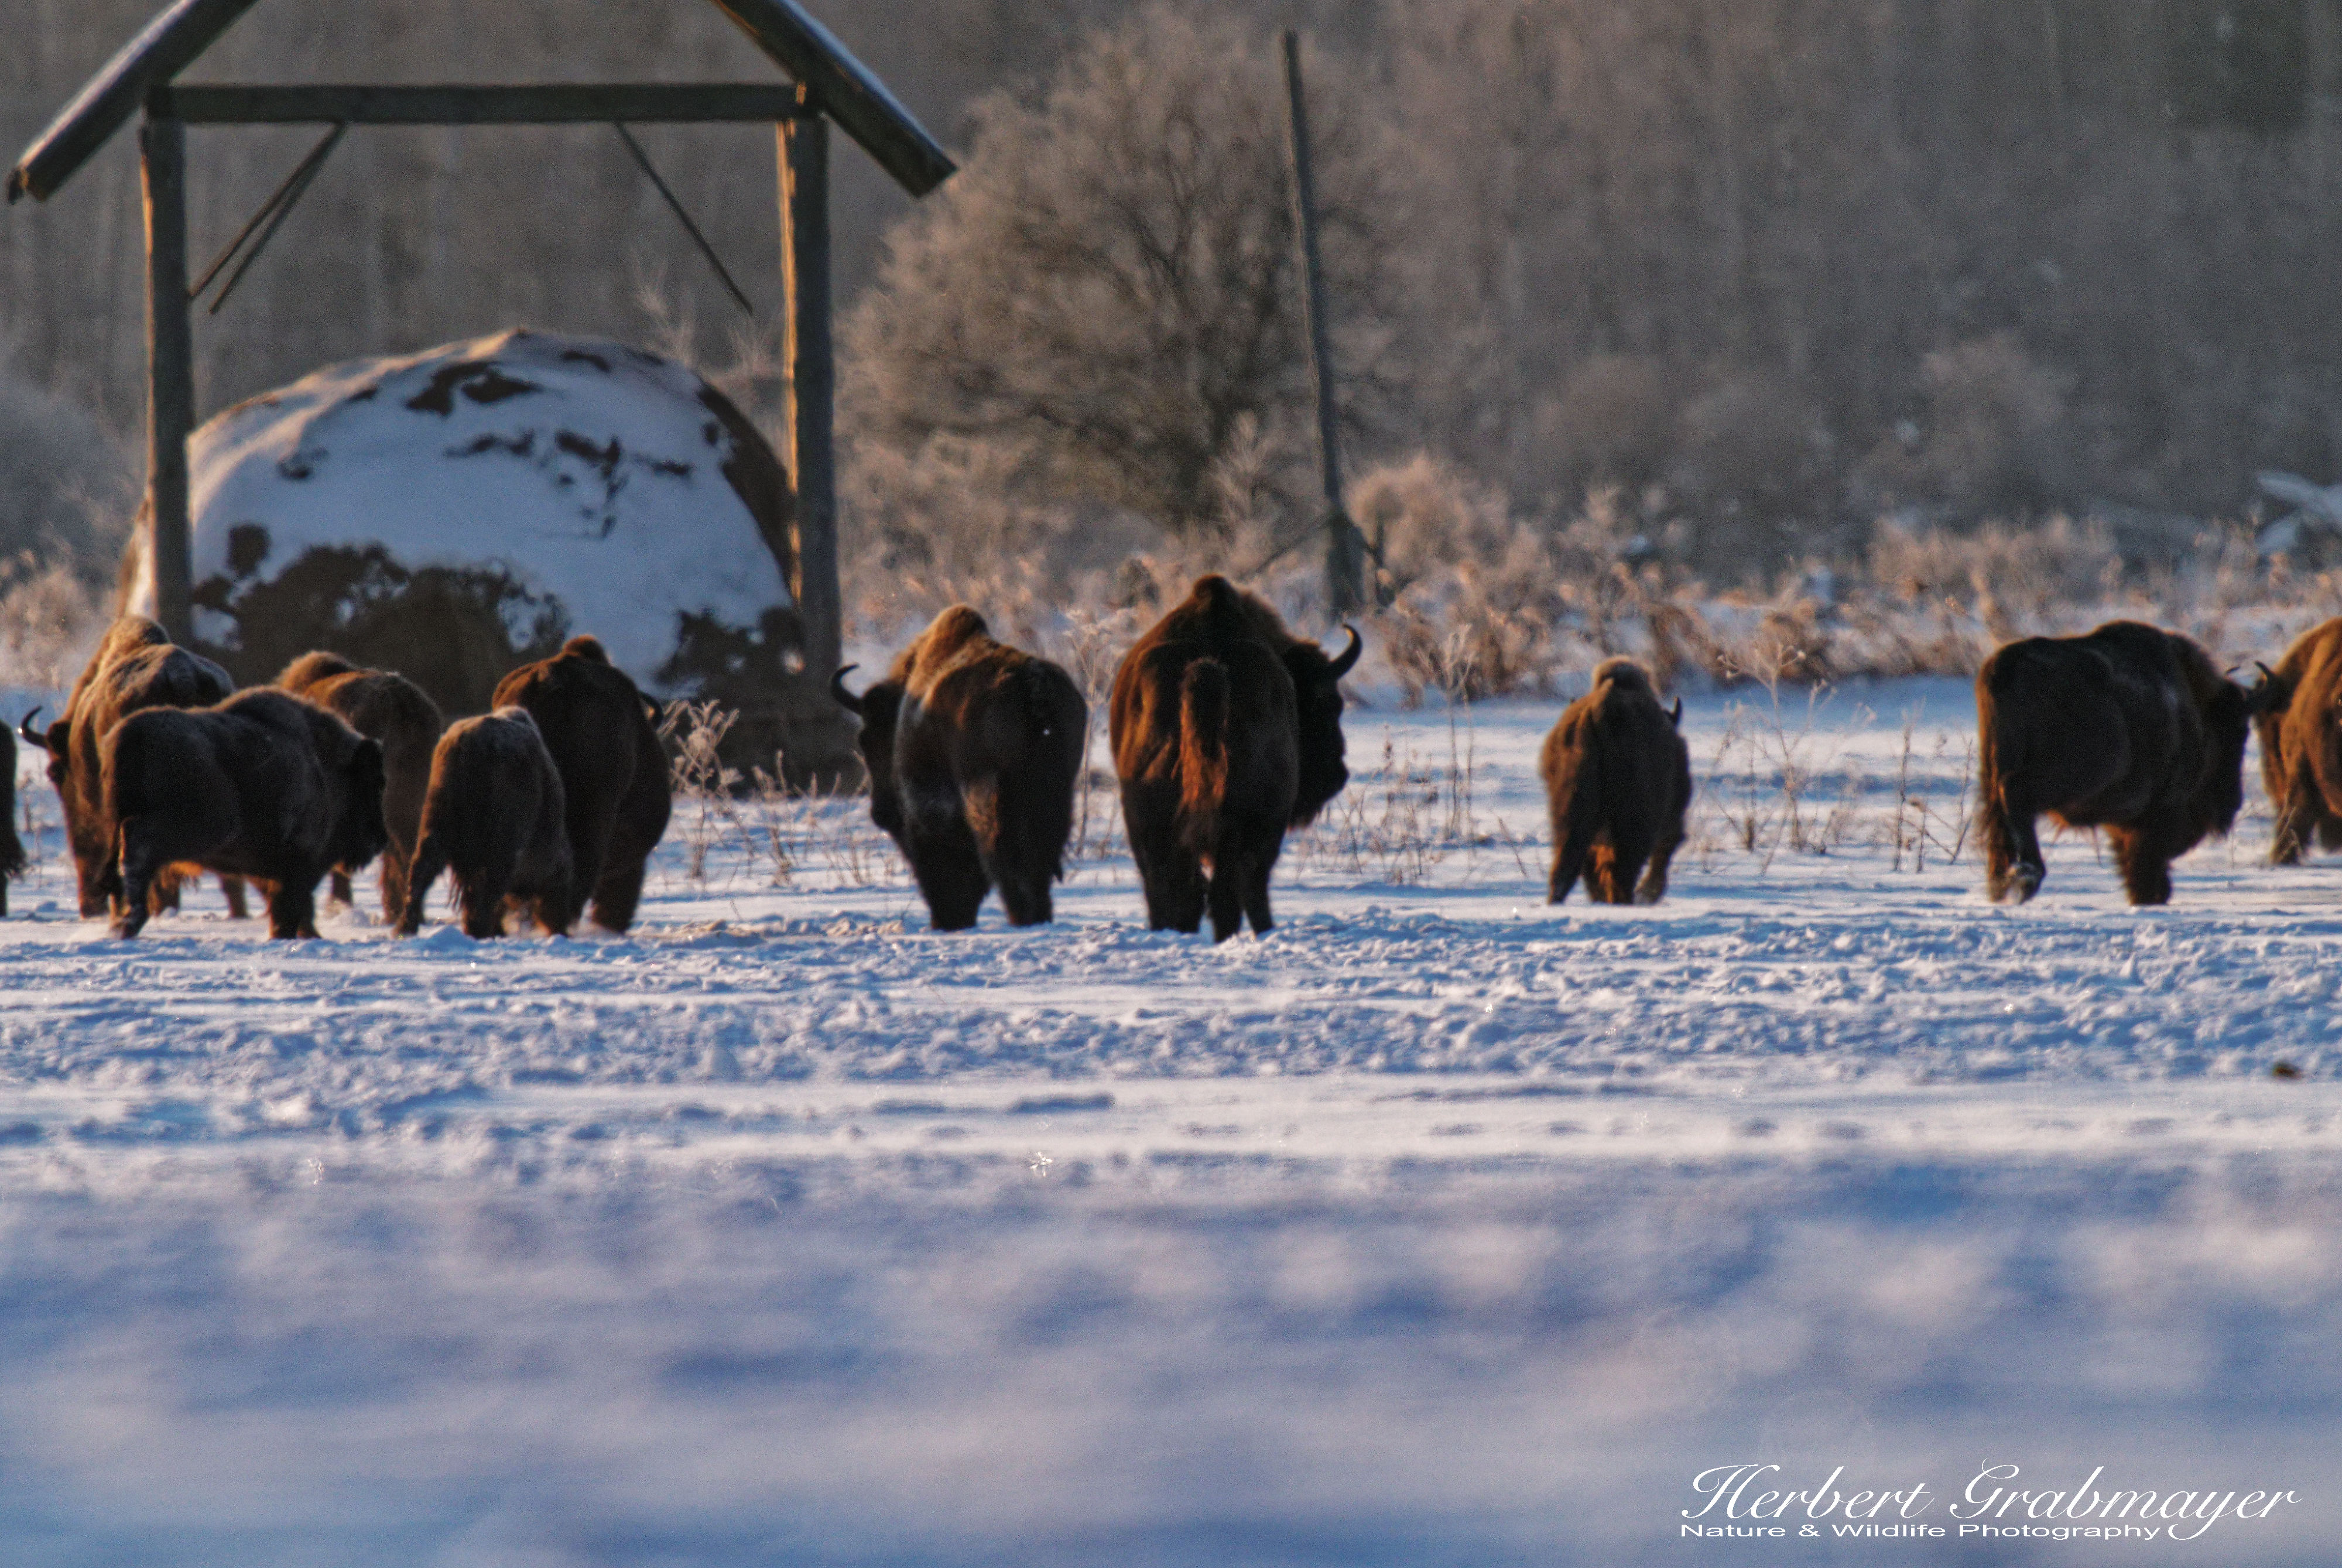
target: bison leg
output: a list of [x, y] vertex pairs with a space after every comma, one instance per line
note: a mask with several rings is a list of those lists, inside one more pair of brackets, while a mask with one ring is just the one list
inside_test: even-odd
[[248, 917], [249, 912], [246, 895], [246, 883], [244, 877], [228, 874], [220, 874], [218, 878], [219, 885], [227, 904], [230, 919], [241, 920]]
[[1997, 904], [2011, 896], [2020, 904], [2033, 898], [2046, 876], [2046, 868], [2035, 825], [2035, 813], [2028, 807], [1988, 796], [1979, 814], [1987, 863], [1987, 889], [1988, 897]]
[[395, 926], [398, 935], [412, 936], [417, 933], [423, 921], [429, 890], [445, 866], [446, 855], [445, 845], [438, 838], [425, 835], [419, 846], [409, 873]]
[[1242, 930], [1245, 897], [1249, 889], [1250, 857], [1240, 852], [1216, 854], [1206, 896], [1215, 943], [1226, 941]]
[[476, 940], [491, 940], [505, 935], [509, 879], [501, 864], [491, 867], [479, 867], [462, 876], [456, 886], [456, 900], [465, 934]]
[[[1566, 833], [1557, 834], [1554, 860], [1549, 878], [1548, 903], [1557, 904], [1564, 903], [1572, 887], [1578, 882], [1595, 846], [1598, 830], [1589, 824], [1581, 823], [1570, 826]], [[1588, 878], [1588, 894], [1598, 900], [1603, 896], [1601, 890]]]
[[343, 869], [335, 868], [329, 874], [328, 902], [346, 906], [354, 906], [354, 890], [350, 877]]
[[305, 880], [297, 874], [275, 882], [268, 889], [267, 904], [271, 940], [317, 938], [319, 934], [315, 923], [315, 877]]
[[150, 822], [141, 816], [124, 821], [118, 833], [121, 895], [112, 926], [112, 934], [122, 939], [135, 938], [152, 914], [152, 895], [159, 880], [167, 874], [170, 858]]
[[1122, 793], [1126, 837], [1143, 886], [1150, 929], [1196, 933], [1203, 921], [1207, 891], [1199, 858], [1181, 843], [1174, 793], [1166, 797], [1158, 790], [1126, 785]]
[[1680, 818], [1676, 818], [1663, 826], [1656, 843], [1653, 847], [1648, 865], [1635, 894], [1635, 902], [1646, 905], [1656, 904], [1665, 898], [1667, 889], [1671, 863], [1685, 836]]
[[378, 876], [381, 902], [385, 924], [393, 923], [401, 917], [405, 909], [406, 888], [412, 858], [412, 848], [394, 841], [383, 851]]
[[2153, 835], [2130, 827], [2117, 826], [2108, 829], [2129, 903], [2135, 906], [2157, 905], [2168, 903], [2172, 890], [2169, 865], [2171, 857], [2167, 847]]
[[2312, 831], [2322, 827], [2320, 804], [2311, 781], [2298, 778], [2291, 782], [2284, 799], [2277, 803], [2269, 860], [2272, 865], [2297, 865], [2303, 857], [2306, 838]]
[[592, 915], [596, 924], [615, 934], [623, 934], [630, 927], [638, 907], [646, 870], [646, 861], [630, 855], [608, 862], [592, 894]]

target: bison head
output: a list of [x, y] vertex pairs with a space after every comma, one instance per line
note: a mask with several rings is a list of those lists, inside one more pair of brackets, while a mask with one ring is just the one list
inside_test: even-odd
[[342, 801], [333, 843], [329, 847], [329, 863], [354, 871], [372, 862], [390, 842], [381, 804], [385, 782], [382, 745], [372, 738], [362, 738], [350, 752], [341, 769]]
[[2264, 668], [2263, 676], [2248, 690], [2224, 679], [2202, 710], [2207, 748], [2206, 769], [2194, 803], [2199, 826], [2206, 832], [2224, 834], [2230, 829], [2243, 801], [2241, 768], [2246, 742], [2257, 717], [2283, 709], [2289, 694], [2285, 683]]
[[1316, 644], [1297, 641], [1286, 649], [1285, 663], [1295, 686], [1299, 774], [1290, 825], [1300, 828], [1313, 822], [1325, 804], [1346, 784], [1346, 744], [1340, 723], [1344, 704], [1338, 683], [1355, 664], [1362, 650], [1362, 640], [1355, 628], [1345, 627], [1350, 642], [1342, 655], [1330, 657]]
[[874, 684], [857, 698], [845, 687], [844, 677], [855, 665], [842, 667], [832, 679], [832, 694], [840, 704], [863, 720], [856, 742], [869, 778], [872, 817], [876, 825], [890, 834], [899, 836], [903, 826], [903, 814], [895, 774], [895, 751], [898, 714], [903, 694], [901, 684], [887, 680]]

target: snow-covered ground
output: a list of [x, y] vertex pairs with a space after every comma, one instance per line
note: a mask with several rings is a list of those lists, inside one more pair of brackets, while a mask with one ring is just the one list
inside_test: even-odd
[[[1961, 683], [1909, 682], [1804, 697], [1706, 696], [1686, 716], [1704, 797], [1665, 905], [1547, 908], [1535, 750], [1558, 704], [1350, 714], [1352, 790], [1280, 868], [1276, 934], [1226, 944], [1149, 933], [1102, 793], [1054, 929], [936, 936], [857, 803], [682, 809], [632, 935], [475, 944], [445, 927], [405, 944], [344, 912], [318, 944], [271, 944], [205, 890], [129, 945], [75, 918], [45, 783], [23, 792], [51, 822], [0, 945], [0, 1561], [36, 1564], [1390, 1563], [1833, 1562], [2330, 1563], [2342, 1518], [2332, 1477], [2342, 1418], [2342, 864], [2266, 868], [2266, 809], [2182, 864], [2169, 909], [2129, 911], [2087, 837], [2053, 844], [2044, 894], [2023, 910], [1987, 905], [1961, 826], [1973, 707]], [[1986, 1463], [2021, 1466], [2015, 1488], [2294, 1492], [2268, 1520], [2220, 1519], [2192, 1542], [1963, 1536], [1949, 1506]], [[1938, 1538], [1811, 1539], [1683, 1539], [1696, 1472], [1778, 1463], [1778, 1486], [1927, 1492]]]

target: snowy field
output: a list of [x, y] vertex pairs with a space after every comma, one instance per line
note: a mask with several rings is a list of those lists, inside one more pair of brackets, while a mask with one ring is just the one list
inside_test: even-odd
[[[1974, 710], [1964, 684], [1913, 681], [1804, 697], [1706, 696], [1686, 716], [1703, 797], [1666, 904], [1548, 909], [1535, 752], [1557, 703], [1349, 714], [1352, 790], [1279, 868], [1276, 933], [1226, 944], [1151, 934], [1100, 792], [1055, 928], [937, 937], [859, 804], [681, 806], [633, 935], [475, 944], [442, 926], [410, 943], [340, 911], [322, 944], [270, 944], [205, 889], [129, 945], [77, 919], [45, 782], [23, 792], [48, 824], [0, 940], [0, 1563], [42, 1565], [1165, 1564], [1840, 1563], [2329, 1564], [2342, 1527], [2342, 863], [2272, 871], [2256, 774], [2238, 835], [2181, 862], [2169, 909], [2132, 912], [2087, 836], [2052, 844], [2043, 894], [2021, 911], [1987, 905], [1963, 822]], [[1987, 1463], [2020, 1466], [2014, 1488], [2295, 1493], [2267, 1520], [2219, 1519], [2192, 1541], [1963, 1536], [1949, 1504]], [[1927, 1490], [1936, 1539], [1836, 1539], [1685, 1540], [1696, 1472], [1747, 1462], [1780, 1463], [1779, 1486]]]

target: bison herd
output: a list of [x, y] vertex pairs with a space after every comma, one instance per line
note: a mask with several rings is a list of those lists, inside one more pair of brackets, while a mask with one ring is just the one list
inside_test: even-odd
[[[329, 874], [345, 902], [351, 875], [380, 856], [383, 914], [402, 935], [419, 931], [430, 887], [445, 874], [465, 933], [492, 938], [517, 920], [561, 934], [586, 915], [613, 933], [628, 929], [671, 808], [670, 770], [653, 705], [590, 635], [505, 676], [487, 714], [446, 725], [430, 699], [404, 677], [316, 652], [294, 661], [271, 686], [237, 692], [225, 672], [134, 615], [111, 627], [53, 724], [17, 732], [47, 757], [77, 875], [81, 911], [132, 938], [191, 874], [216, 873], [238, 917], [247, 882], [263, 893], [273, 938], [315, 936], [315, 889]], [[2307, 841], [2342, 849], [2342, 617], [2313, 630], [2245, 687], [2187, 637], [2133, 621], [2004, 645], [1978, 673], [1979, 828], [1990, 898], [2029, 900], [2045, 877], [2036, 819], [2106, 830], [2131, 903], [2167, 902], [2171, 861], [2234, 824], [2247, 735], [2258, 725], [2265, 786], [2277, 812], [2272, 862], [2297, 863]], [[1127, 835], [1152, 929], [1270, 930], [1270, 881], [1286, 831], [1309, 824], [1346, 784], [1340, 684], [1361, 652], [1355, 628], [1337, 655], [1290, 632], [1266, 603], [1217, 575], [1204, 577], [1125, 654], [1113, 683], [1108, 729]], [[1090, 717], [1078, 684], [1059, 666], [996, 640], [974, 609], [956, 604], [937, 616], [860, 695], [835, 678], [836, 699], [858, 718], [873, 819], [902, 849], [937, 930], [967, 929], [995, 889], [1012, 925], [1047, 923], [1072, 825]], [[1666, 707], [1642, 665], [1613, 657], [1553, 726], [1539, 758], [1554, 842], [1548, 899], [1560, 904], [1581, 879], [1597, 902], [1652, 904], [1664, 896], [1693, 788], [1679, 700]], [[0, 910], [25, 856], [13, 829], [15, 736], [0, 730]]]

